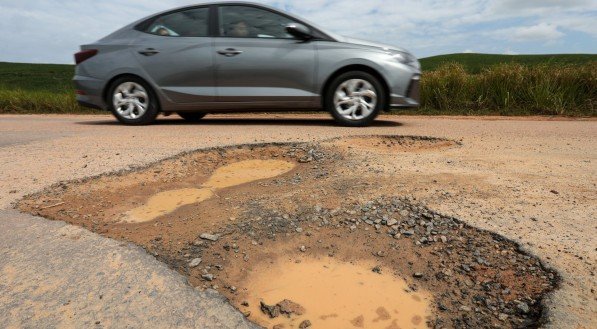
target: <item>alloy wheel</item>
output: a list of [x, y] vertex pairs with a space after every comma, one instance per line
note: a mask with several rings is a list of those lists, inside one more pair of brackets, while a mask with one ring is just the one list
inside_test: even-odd
[[375, 110], [377, 103], [377, 93], [373, 85], [368, 81], [361, 79], [350, 79], [340, 84], [337, 89], [334, 95], [334, 106], [337, 112], [346, 119], [351, 120], [361, 120], [368, 117]]
[[113, 105], [116, 112], [120, 116], [126, 119], [136, 119], [144, 115], [149, 105], [149, 98], [147, 92], [143, 86], [135, 82], [125, 82], [115, 87], [113, 95]]

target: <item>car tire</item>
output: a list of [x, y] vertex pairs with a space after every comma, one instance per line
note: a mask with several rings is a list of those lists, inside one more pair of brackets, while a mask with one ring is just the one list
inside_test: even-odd
[[331, 83], [325, 95], [325, 107], [331, 114], [337, 123], [344, 126], [353, 127], [360, 127], [369, 126], [385, 106], [387, 97], [382, 84], [375, 76], [366, 72], [358, 71], [350, 71], [342, 74], [334, 79]]
[[199, 121], [206, 116], [206, 113], [196, 112], [177, 112], [178, 115], [185, 120], [191, 122], [197, 122]]
[[106, 101], [112, 114], [122, 123], [129, 125], [146, 125], [155, 121], [160, 109], [158, 101], [152, 88], [142, 79], [132, 76], [126, 76], [117, 79], [112, 83], [107, 95]]

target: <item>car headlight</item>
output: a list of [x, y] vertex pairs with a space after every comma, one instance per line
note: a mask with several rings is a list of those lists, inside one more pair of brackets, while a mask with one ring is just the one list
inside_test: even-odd
[[411, 54], [407, 52], [397, 51], [393, 51], [392, 50], [391, 55], [394, 59], [403, 64], [419, 69], [420, 65], [416, 57]]
[[408, 55], [407, 53], [401, 52], [394, 52], [393, 54], [392, 52], [392, 57], [402, 63], [405, 64], [409, 62]]

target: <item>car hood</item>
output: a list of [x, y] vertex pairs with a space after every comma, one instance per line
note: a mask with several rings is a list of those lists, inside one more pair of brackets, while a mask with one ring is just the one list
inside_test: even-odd
[[341, 36], [338, 41], [346, 43], [354, 44], [364, 46], [385, 50], [393, 51], [406, 52], [408, 53], [408, 51], [402, 48], [391, 45], [374, 42], [360, 39], [342, 36]]

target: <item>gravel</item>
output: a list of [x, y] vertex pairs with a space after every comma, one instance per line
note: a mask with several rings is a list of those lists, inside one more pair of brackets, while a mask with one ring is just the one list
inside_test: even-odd
[[[228, 225], [226, 230], [243, 235], [250, 232], [259, 237], [272, 240], [279, 236], [297, 234], [295, 226], [307, 227], [315, 225], [320, 228], [347, 228], [339, 231], [348, 234], [355, 230], [370, 231], [377, 235], [385, 235], [389, 238], [402, 240], [401, 235], [417, 249], [431, 249], [439, 258], [421, 260], [421, 264], [427, 264], [425, 271], [414, 271], [411, 276], [419, 282], [432, 282], [451, 285], [458, 295], [439, 302], [439, 310], [450, 314], [431, 321], [436, 325], [441, 325], [444, 321], [449, 319], [457, 326], [485, 328], [489, 323], [506, 322], [510, 324], [523, 323], [531, 326], [539, 322], [542, 311], [542, 304], [534, 302], [531, 304], [509, 301], [503, 298], [512, 292], [535, 300], [542, 297], [531, 292], [519, 291], [506, 291], [499, 276], [488, 278], [483, 282], [478, 282], [477, 271], [510, 269], [514, 264], [518, 276], [544, 277], [546, 284], [542, 289], [552, 290], [559, 279], [556, 274], [545, 269], [537, 259], [522, 252], [518, 246], [502, 237], [470, 227], [454, 217], [444, 215], [412, 201], [410, 196], [393, 197], [383, 196], [373, 200], [344, 205], [336, 209], [317, 208], [306, 207], [286, 219], [276, 211], [259, 206], [259, 202], [253, 202], [247, 211], [240, 215], [238, 223]], [[382, 259], [397, 251], [391, 249], [371, 251], [373, 256]], [[390, 226], [386, 226], [392, 217], [405, 214], [409, 214]], [[371, 270], [380, 274], [382, 267], [376, 266]], [[261, 221], [257, 222], [248, 220], [257, 216], [262, 217]], [[297, 249], [302, 253], [308, 249], [304, 244]], [[377, 224], [385, 221], [384, 226], [377, 229]], [[509, 252], [509, 257], [501, 256], [505, 250]], [[331, 250], [327, 255], [333, 257], [335, 253]], [[456, 302], [462, 304], [456, 307], [450, 305]], [[508, 314], [506, 319], [500, 314]], [[434, 265], [440, 258], [442, 262]]]
[[215, 277], [213, 274], [204, 274], [200, 276], [202, 277], [202, 278], [207, 281], [213, 281]]
[[196, 267], [201, 263], [202, 259], [200, 258], [196, 258], [192, 259], [189, 263], [189, 267], [192, 268]]
[[200, 235], [200, 238], [206, 240], [213, 241], [217, 241], [220, 237], [219, 235], [207, 233], [204, 233]]

